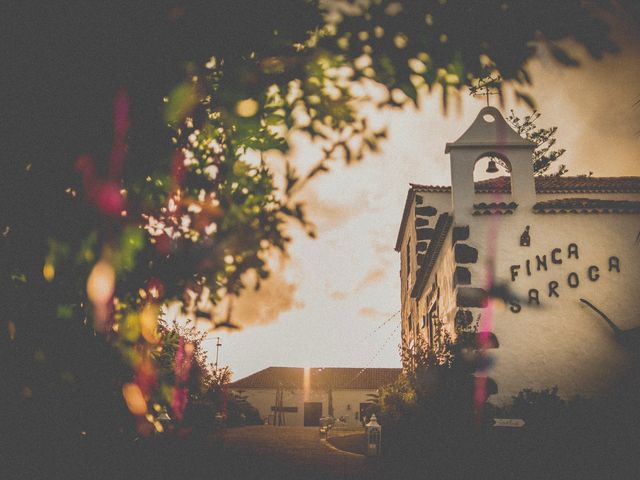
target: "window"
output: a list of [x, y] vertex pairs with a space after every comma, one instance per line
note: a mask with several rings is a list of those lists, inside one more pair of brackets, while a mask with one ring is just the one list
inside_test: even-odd
[[428, 316], [427, 314], [428, 334], [429, 346], [433, 346], [434, 338], [434, 320], [437, 320], [438, 318], [437, 302], [434, 302], [429, 311]]
[[297, 413], [298, 411], [298, 407], [284, 406], [279, 407], [273, 406], [271, 406], [271, 411], [273, 412], [278, 411], [290, 413]]
[[407, 287], [407, 291], [409, 291], [411, 287], [411, 238], [409, 238], [409, 239], [406, 246], [406, 254], [405, 252], [406, 258], [406, 269]]

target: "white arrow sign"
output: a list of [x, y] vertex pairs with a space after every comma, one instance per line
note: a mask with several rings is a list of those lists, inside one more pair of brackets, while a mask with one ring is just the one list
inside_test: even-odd
[[494, 427], [507, 427], [518, 428], [522, 427], [526, 424], [523, 419], [518, 419], [498, 418], [494, 418]]

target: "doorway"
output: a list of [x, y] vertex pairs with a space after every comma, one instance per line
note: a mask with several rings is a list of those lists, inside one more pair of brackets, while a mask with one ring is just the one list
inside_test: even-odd
[[320, 418], [322, 415], [322, 402], [304, 402], [304, 426], [320, 426]]

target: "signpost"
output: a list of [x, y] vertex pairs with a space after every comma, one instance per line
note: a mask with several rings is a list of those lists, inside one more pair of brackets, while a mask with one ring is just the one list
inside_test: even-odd
[[523, 419], [496, 418], [494, 418], [494, 422], [493, 427], [503, 427], [518, 428], [522, 427], [526, 424]]

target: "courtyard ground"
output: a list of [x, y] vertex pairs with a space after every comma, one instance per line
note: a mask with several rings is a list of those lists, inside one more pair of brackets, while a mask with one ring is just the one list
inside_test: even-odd
[[222, 478], [263, 479], [293, 478], [304, 479], [352, 479], [379, 478], [376, 461], [363, 456], [340, 451], [325, 444], [321, 439], [317, 427], [293, 427], [249, 426], [240, 428], [228, 429], [224, 434], [224, 457], [227, 461], [221, 472]]

